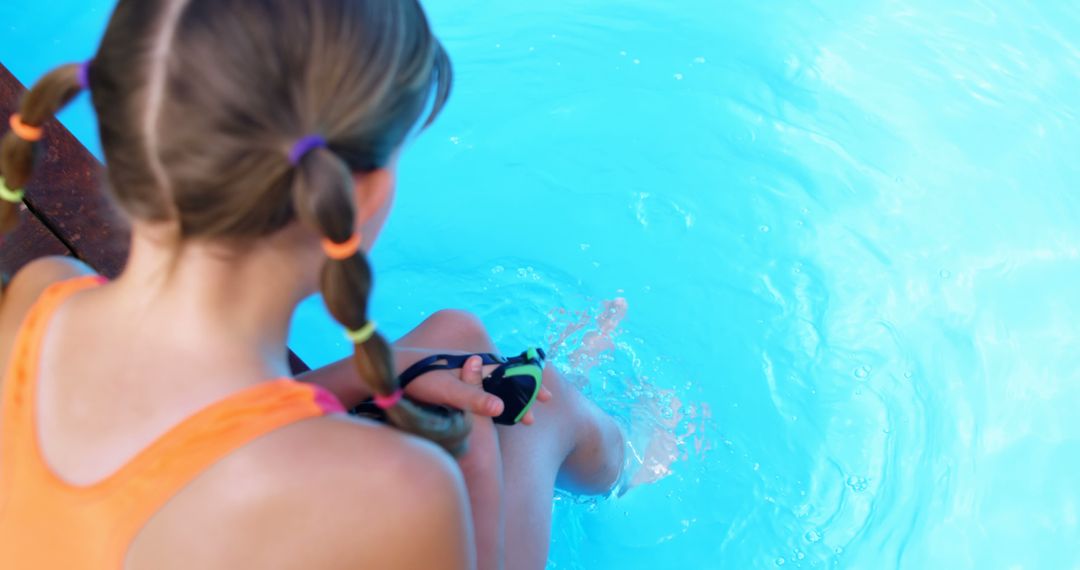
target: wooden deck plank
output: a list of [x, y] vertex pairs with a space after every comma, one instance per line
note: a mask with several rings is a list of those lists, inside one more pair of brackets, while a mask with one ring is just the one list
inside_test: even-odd
[[[120, 273], [127, 255], [128, 241], [128, 230], [123, 219], [111, 206], [101, 189], [100, 183], [101, 165], [91, 153], [58, 121], [50, 121], [45, 126], [45, 133], [34, 174], [26, 188], [26, 204], [48, 229], [76, 256], [86, 262], [103, 275], [114, 277]], [[25, 87], [0, 63], [0, 116], [6, 117], [15, 112]], [[8, 131], [7, 120], [0, 123], [0, 133]]]
[[11, 276], [29, 262], [40, 257], [49, 256], [66, 256], [71, 254], [67, 247], [59, 240], [35, 217], [29, 211], [22, 211], [23, 221], [17, 229], [10, 234], [0, 238], [0, 275]]

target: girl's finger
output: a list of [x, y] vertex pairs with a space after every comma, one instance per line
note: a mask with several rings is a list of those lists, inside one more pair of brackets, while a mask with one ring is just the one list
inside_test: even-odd
[[469, 384], [476, 385], [481, 385], [483, 378], [483, 361], [481, 357], [477, 356], [471, 356], [466, 362], [461, 372], [461, 380]]
[[443, 372], [424, 375], [414, 381], [407, 387], [406, 392], [409, 396], [424, 402], [437, 405], [442, 405], [469, 411], [482, 416], [493, 417], [500, 415], [505, 407], [501, 399], [485, 392], [479, 385], [466, 382], [464, 375], [460, 381], [456, 375]]

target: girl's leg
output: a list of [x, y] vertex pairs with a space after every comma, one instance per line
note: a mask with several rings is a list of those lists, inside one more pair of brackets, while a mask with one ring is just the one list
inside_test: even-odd
[[504, 495], [504, 508], [506, 512], [506, 550], [512, 555], [507, 561], [508, 570], [539, 570], [544, 568], [550, 542], [552, 502], [556, 487], [581, 494], [604, 494], [613, 487], [619, 476], [623, 462], [624, 445], [623, 436], [614, 421], [583, 396], [553, 366], [544, 370], [543, 384], [553, 393], [550, 402], [534, 406], [535, 422], [533, 426], [496, 426], [502, 455], [503, 475], [507, 491]]
[[[612, 487], [620, 472], [624, 448], [622, 436], [613, 420], [580, 394], [551, 366], [544, 370], [543, 383], [553, 394], [551, 401], [534, 405], [535, 425], [497, 426], [493, 430], [501, 457], [501, 473], [491, 473], [500, 463], [485, 450], [471, 482], [466, 471], [466, 480], [474, 507], [474, 516], [485, 528], [477, 528], [477, 537], [492, 532], [488, 525], [492, 519], [480, 520], [478, 514], [490, 511], [494, 501], [505, 520], [505, 534], [499, 542], [511, 556], [505, 562], [509, 570], [544, 568], [550, 539], [551, 505], [556, 485], [581, 493], [603, 493]], [[430, 349], [434, 352], [497, 352], [489, 335], [477, 318], [460, 311], [439, 311], [396, 344], [401, 347]], [[493, 424], [487, 418], [477, 418], [484, 431]], [[496, 479], [502, 483], [501, 503], [493, 483]], [[493, 440], [483, 436], [482, 445], [489, 445]], [[489, 536], [478, 541], [491, 540]]]
[[[502, 463], [497, 434], [492, 419], [472, 414], [473, 426], [467, 444], [467, 451], [458, 461], [466, 482], [472, 512], [477, 550], [479, 570], [499, 570], [504, 568], [504, 524], [502, 503], [503, 485]], [[467, 331], [458, 330], [455, 318], [441, 311], [428, 319], [415, 329], [394, 343], [395, 349], [414, 349], [402, 352], [402, 358], [395, 358], [399, 374], [420, 357], [417, 348], [430, 348], [430, 353], [460, 352], [468, 349], [454, 348], [467, 343], [463, 342], [451, 343], [451, 339], [468, 338]], [[440, 340], [455, 345], [439, 347]], [[470, 352], [483, 352], [488, 350], [479, 348]]]

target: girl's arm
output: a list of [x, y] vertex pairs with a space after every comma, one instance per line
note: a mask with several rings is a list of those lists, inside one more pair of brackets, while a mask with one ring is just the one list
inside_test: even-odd
[[[426, 403], [451, 407], [487, 417], [495, 417], [502, 413], [502, 402], [496, 397], [486, 393], [478, 383], [463, 383], [463, 371], [439, 371], [426, 374], [410, 383], [405, 392], [412, 398]], [[326, 366], [301, 374], [298, 379], [319, 385], [338, 397], [346, 409], [350, 409], [373, 396], [367, 386], [359, 377], [350, 356]], [[395, 364], [399, 373], [415, 362], [436, 352], [431, 350], [394, 348]]]

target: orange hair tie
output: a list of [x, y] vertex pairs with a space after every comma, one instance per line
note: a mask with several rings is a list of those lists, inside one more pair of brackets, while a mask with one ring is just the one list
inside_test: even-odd
[[36, 142], [41, 140], [43, 136], [43, 129], [40, 127], [34, 127], [23, 122], [20, 114], [16, 113], [10, 117], [9, 123], [12, 131], [21, 139], [28, 142]]
[[325, 238], [322, 241], [322, 247], [327, 257], [336, 260], [344, 260], [349, 258], [356, 254], [359, 250], [362, 242], [362, 237], [360, 233], [355, 233], [345, 242], [341, 243], [337, 243]]

